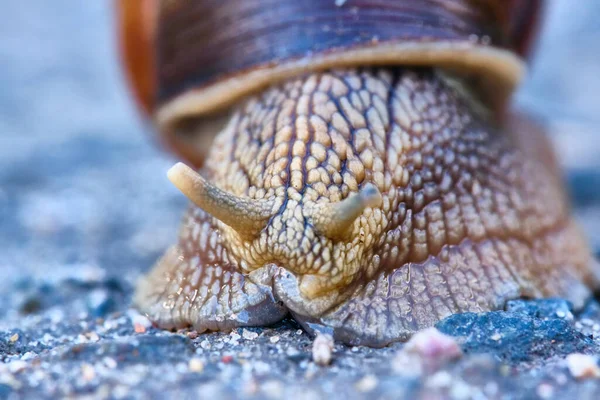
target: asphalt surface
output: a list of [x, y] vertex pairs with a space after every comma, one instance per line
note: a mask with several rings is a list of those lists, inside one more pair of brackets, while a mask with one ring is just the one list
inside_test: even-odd
[[[458, 315], [439, 323], [439, 330], [453, 336], [463, 352], [456, 359], [417, 371], [402, 366], [403, 346], [399, 343], [383, 350], [334, 345], [331, 365], [319, 366], [313, 359], [313, 340], [290, 320], [273, 327], [200, 335], [187, 331], [171, 333], [157, 330], [129, 306], [133, 283], [174, 240], [186, 200], [168, 182], [164, 173], [174, 161], [153, 143], [151, 129], [141, 120], [129, 98], [116, 59], [109, 1], [32, 0], [26, 4], [15, 0], [5, 0], [0, 7], [0, 266], [0, 398], [158, 398], [171, 397], [234, 398], [238, 397], [277, 398], [479, 398], [598, 398], [600, 384], [595, 378], [577, 379], [564, 357], [572, 353], [599, 354], [600, 309], [594, 302], [581, 314], [573, 315], [568, 304], [560, 301], [515, 304], [504, 312]], [[580, 0], [575, 7], [569, 0], [554, 0], [532, 62], [530, 77], [516, 98], [518, 105], [545, 119], [565, 168], [577, 216], [584, 227], [596, 252], [600, 250], [600, 81], [600, 4], [593, 0]]]

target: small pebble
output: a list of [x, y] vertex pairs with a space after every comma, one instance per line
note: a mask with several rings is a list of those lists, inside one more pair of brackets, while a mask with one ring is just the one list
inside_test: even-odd
[[443, 334], [435, 328], [429, 328], [416, 333], [404, 346], [392, 361], [392, 367], [395, 372], [401, 375], [412, 376], [419, 376], [426, 371], [433, 372], [439, 369], [441, 366], [462, 356], [462, 351], [460, 347], [453, 337]]
[[183, 374], [189, 371], [189, 362], [186, 366], [186, 364], [182, 362], [179, 362], [172, 366], [173, 369], [179, 374]]
[[366, 375], [360, 380], [355, 384], [356, 389], [359, 391], [364, 393], [369, 392], [376, 388], [378, 384], [378, 379], [373, 375]]
[[128, 386], [122, 385], [116, 385], [112, 390], [112, 394], [111, 392], [112, 397], [119, 399], [123, 399], [128, 397], [130, 394], [130, 389]]
[[200, 373], [202, 372], [204, 368], [204, 364], [202, 360], [198, 358], [191, 358], [188, 364], [188, 367], [191, 372]]
[[104, 365], [108, 368], [113, 369], [115, 369], [116, 368], [118, 364], [117, 363], [113, 358], [109, 357], [105, 357], [103, 360]]
[[297, 348], [293, 347], [289, 347], [286, 351], [286, 355], [291, 358], [294, 358], [298, 357], [301, 353]]
[[242, 336], [237, 333], [238, 332], [233, 331], [229, 336], [229, 342], [233, 345], [237, 345], [240, 343], [238, 343]]
[[536, 394], [542, 399], [551, 399], [554, 393], [554, 387], [551, 385], [547, 383], [543, 383], [538, 386], [536, 390]]
[[28, 361], [33, 359], [37, 357], [37, 354], [33, 352], [27, 352], [21, 356], [21, 360], [24, 361]]
[[27, 365], [28, 365], [27, 362], [20, 360], [16, 360], [8, 363], [8, 370], [13, 374], [21, 372], [26, 369]]
[[[304, 368], [306, 369], [304, 376], [306, 380], [312, 380], [317, 374], [320, 370], [318, 366], [314, 363], [306, 363]], [[302, 363], [300, 366], [301, 366], [302, 369]]]
[[496, 332], [497, 333], [492, 334], [490, 337], [491, 339], [495, 341], [499, 341], [502, 337], [502, 335], [501, 334]]
[[247, 340], [254, 340], [259, 337], [258, 333], [245, 329], [243, 329], [242, 334], [243, 338]]
[[115, 305], [114, 301], [106, 290], [102, 289], [95, 289], [88, 293], [87, 299], [87, 303], [89, 311], [92, 315], [97, 316], [103, 316], [110, 312], [114, 310]]
[[495, 382], [491, 381], [487, 383], [486, 383], [483, 389], [485, 394], [489, 397], [494, 397], [498, 394], [499, 388], [498, 384]]
[[312, 347], [312, 353], [313, 361], [318, 365], [325, 366], [330, 364], [332, 359], [332, 353], [334, 345], [333, 337], [328, 334], [323, 334], [319, 332], [313, 342]]
[[419, 355], [424, 358], [433, 359], [449, 360], [459, 358], [462, 356], [462, 351], [460, 347], [453, 337], [444, 334], [435, 328], [428, 328], [417, 333], [407, 342], [403, 349], [405, 351]]
[[269, 341], [274, 344], [278, 342], [279, 342], [280, 338], [279, 336], [274, 336], [270, 337]]
[[586, 318], [582, 318], [579, 323], [585, 326], [593, 326], [594, 322], [590, 319]]
[[[2, 374], [4, 375], [0, 375], [0, 390], [2, 385], [6, 385], [12, 389], [17, 390], [19, 390], [22, 386], [21, 382], [16, 379], [13, 375], [7, 374]], [[1, 389], [0, 392], [0, 394], [2, 394], [2, 390]]]
[[212, 346], [211, 347], [211, 343], [207, 340], [205, 339], [200, 343], [200, 347], [205, 350], [210, 350]]
[[452, 377], [448, 371], [444, 371], [437, 372], [427, 379], [426, 384], [427, 387], [439, 389], [441, 388], [445, 388], [450, 386], [452, 382]]
[[16, 333], [10, 337], [9, 341], [12, 343], [13, 343], [17, 342], [19, 338], [19, 334], [17, 333]]
[[228, 364], [232, 362], [234, 358], [232, 355], [226, 355], [222, 356], [221, 360], [224, 364]]
[[89, 382], [93, 380], [96, 376], [96, 372], [93, 366], [89, 364], [85, 363], [81, 366], [81, 371], [84, 381]]
[[569, 370], [572, 376], [577, 379], [596, 378], [600, 378], [600, 369], [597, 364], [597, 359], [592, 356], [579, 353], [571, 353], [566, 358], [566, 362]]
[[257, 376], [265, 376], [271, 372], [271, 368], [269, 364], [265, 362], [261, 361], [257, 361], [252, 364], [252, 368]]
[[192, 340], [196, 339], [199, 335], [197, 331], [193, 330], [194, 331], [190, 331], [186, 334], [188, 338]]
[[152, 322], [148, 318], [134, 310], [129, 310], [127, 313], [134, 327], [134, 331], [137, 333], [145, 333], [147, 329], [148, 329], [152, 326]]
[[85, 343], [89, 341], [88, 337], [80, 334], [79, 336], [78, 334], [74, 341], [74, 343], [79, 343], [77, 344], [84, 343]]

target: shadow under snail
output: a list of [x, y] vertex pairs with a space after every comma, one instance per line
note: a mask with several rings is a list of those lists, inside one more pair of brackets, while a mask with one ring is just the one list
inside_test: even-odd
[[227, 0], [221, 1], [145, 0], [119, 2], [123, 57], [139, 103], [153, 118], [163, 141], [189, 165], [178, 163], [167, 173], [170, 179], [192, 202], [182, 224], [179, 240], [138, 284], [133, 303], [160, 327], [170, 329], [190, 326], [199, 331], [271, 324], [290, 314], [309, 332], [325, 327], [344, 343], [380, 346], [399, 341], [453, 313], [501, 309], [508, 299], [561, 296], [580, 308], [598, 285], [598, 268], [577, 225], [573, 222], [554, 156], [542, 129], [507, 105], [511, 94], [525, 73], [524, 58], [540, 6], [534, 0], [293, 0]]

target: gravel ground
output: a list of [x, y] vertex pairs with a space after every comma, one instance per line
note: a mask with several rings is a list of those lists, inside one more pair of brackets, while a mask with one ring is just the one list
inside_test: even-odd
[[[291, 320], [268, 328], [199, 335], [187, 331], [170, 333], [154, 329], [147, 320], [129, 307], [133, 283], [174, 239], [186, 201], [168, 182], [164, 173], [173, 161], [152, 143], [150, 130], [138, 117], [127, 96], [115, 57], [108, 0], [88, 2], [32, 0], [25, 5], [17, 0], [4, 0], [0, 17], [0, 246], [0, 398], [78, 398], [251, 397], [316, 399], [325, 397], [366, 398], [480, 399], [495, 398], [598, 398], [600, 387], [594, 355], [600, 355], [600, 307], [595, 301], [576, 316], [565, 301], [513, 302], [503, 312], [455, 315], [439, 323], [437, 329], [455, 338], [425, 336], [420, 339], [438, 351], [433, 358], [417, 344], [376, 349], [332, 345], [322, 336], [316, 344]], [[575, 8], [569, 0], [551, 0], [546, 28], [533, 60], [531, 77], [516, 98], [521, 105], [546, 119], [565, 165], [577, 213], [597, 253], [600, 248], [600, 138], [596, 128], [600, 122], [600, 29], [596, 23], [600, 6], [595, 0], [579, 0]], [[589, 354], [592, 358], [567, 355], [575, 353]]]

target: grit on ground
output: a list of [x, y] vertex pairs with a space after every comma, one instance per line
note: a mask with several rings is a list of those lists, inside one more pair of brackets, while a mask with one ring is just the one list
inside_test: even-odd
[[[586, 367], [585, 360], [564, 361], [565, 355], [576, 352], [599, 354], [600, 311], [593, 303], [581, 314], [573, 316], [564, 301], [514, 303], [512, 311], [451, 317], [438, 326], [440, 330], [455, 336], [463, 355], [431, 370], [405, 370], [401, 344], [382, 349], [323, 344], [319, 351], [331, 351], [329, 366], [315, 364], [314, 341], [289, 320], [273, 327], [204, 335], [191, 332], [170, 333], [154, 329], [145, 318], [129, 308], [133, 284], [143, 269], [147, 269], [174, 239], [186, 201], [164, 176], [173, 161], [153, 144], [127, 96], [109, 37], [109, 1], [84, 2], [34, 0], [28, 4], [5, 5], [0, 21], [0, 249], [0, 398], [86, 396], [94, 397], [147, 398], [157, 393], [190, 397], [199, 393], [213, 398], [252, 395], [282, 399], [300, 393], [306, 398], [341, 396], [352, 398], [384, 396], [415, 398], [438, 394], [453, 398], [490, 397], [593, 398], [600, 385], [595, 379], [577, 380], [572, 366]], [[568, 0], [556, 0], [548, 22], [558, 24], [543, 35], [529, 81], [517, 98], [522, 104], [548, 117], [573, 190], [576, 213], [597, 252], [600, 247], [600, 137], [598, 129], [600, 51], [591, 51], [590, 46], [600, 46], [600, 30], [595, 23], [600, 7], [595, 0], [582, 0], [575, 9]]]

